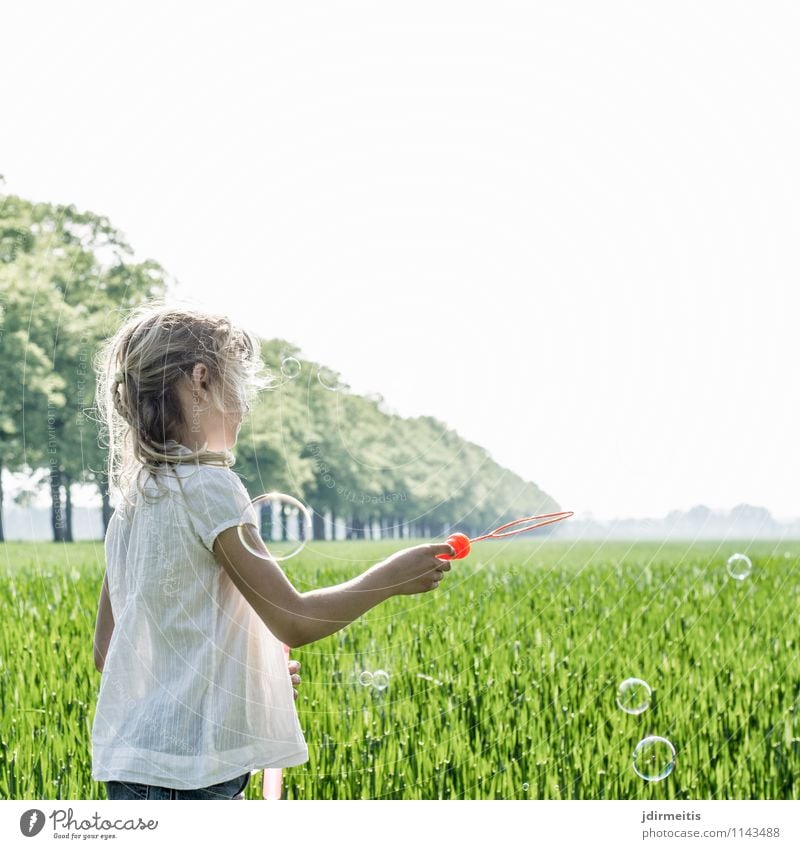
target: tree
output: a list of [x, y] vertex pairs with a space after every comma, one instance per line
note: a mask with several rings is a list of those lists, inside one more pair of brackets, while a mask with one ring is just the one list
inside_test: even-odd
[[[21, 387], [0, 388], [0, 402], [12, 412], [5, 424], [5, 452], [14, 465], [20, 462], [13, 446], [22, 438], [32, 466], [46, 458], [49, 467], [54, 540], [71, 540], [71, 485], [78, 481], [97, 483], [103, 500], [105, 523], [110, 515], [104, 446], [98, 444], [96, 424], [90, 413], [94, 403], [94, 357], [101, 341], [117, 328], [121, 312], [149, 297], [160, 297], [165, 291], [165, 273], [155, 261], [132, 262], [133, 251], [121, 233], [104, 217], [69, 206], [35, 203], [11, 195], [0, 198], [0, 258], [2, 262], [2, 293], [10, 292], [4, 325], [17, 331], [7, 344], [16, 347], [7, 363], [33, 362], [33, 371], [24, 370]], [[13, 404], [15, 396], [25, 397], [24, 403]]]

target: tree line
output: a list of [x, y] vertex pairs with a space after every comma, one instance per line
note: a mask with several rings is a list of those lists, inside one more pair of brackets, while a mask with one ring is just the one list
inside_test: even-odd
[[[260, 392], [239, 434], [235, 467], [252, 497], [271, 490], [292, 494], [312, 508], [313, 537], [325, 538], [325, 527], [343, 519], [349, 539], [382, 536], [430, 537], [455, 528], [473, 536], [520, 516], [559, 510], [557, 503], [535, 485], [495, 462], [486, 450], [461, 438], [456, 432], [431, 416], [405, 418], [386, 410], [381, 397], [354, 394], [336, 371], [304, 358], [297, 347], [279, 338], [262, 341], [262, 356], [273, 379], [270, 389]], [[0, 194], [0, 541], [4, 540], [2, 469], [25, 473], [50, 489], [53, 540], [72, 541], [72, 486], [77, 483], [96, 485], [100, 495], [104, 528], [112, 515], [104, 449], [93, 414], [95, 389], [94, 358], [101, 342], [115, 331], [128, 309], [168, 293], [170, 278], [157, 261], [135, 262], [132, 247], [107, 218], [66, 205], [34, 202], [9, 194]]]

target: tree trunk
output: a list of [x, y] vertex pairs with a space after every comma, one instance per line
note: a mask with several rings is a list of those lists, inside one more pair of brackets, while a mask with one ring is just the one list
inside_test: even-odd
[[267, 501], [261, 503], [260, 510], [260, 536], [265, 541], [271, 541], [273, 538], [273, 506], [271, 502]]
[[65, 520], [61, 494], [61, 470], [57, 467], [52, 467], [50, 478], [51, 504], [51, 522], [54, 542], [61, 542], [65, 541]]
[[286, 505], [281, 501], [280, 510], [280, 537], [281, 541], [286, 542], [288, 539], [287, 526], [287, 522]]
[[73, 542], [72, 521], [72, 507], [71, 492], [72, 478], [67, 472], [63, 475], [65, 494], [65, 542]]
[[331, 528], [331, 540], [336, 540], [336, 523], [337, 517], [335, 513], [335, 509], [331, 508], [330, 514]]
[[314, 540], [325, 540], [325, 529], [324, 516], [315, 510], [312, 513], [312, 536]]

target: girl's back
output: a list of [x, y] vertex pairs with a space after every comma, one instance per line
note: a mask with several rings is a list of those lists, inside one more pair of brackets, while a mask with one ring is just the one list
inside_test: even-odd
[[[251, 500], [237, 475], [227, 467], [192, 463], [177, 463], [145, 481], [139, 494], [133, 486], [130, 505], [124, 504], [112, 516], [106, 539], [107, 580], [116, 623], [104, 667], [93, 730], [93, 776], [97, 781], [121, 780], [186, 789], [213, 784], [238, 776], [246, 769], [297, 765], [308, 760], [308, 751], [298, 720], [282, 647], [215, 560], [211, 547], [218, 533], [241, 522]], [[187, 449], [175, 445], [174, 453], [189, 453]]]

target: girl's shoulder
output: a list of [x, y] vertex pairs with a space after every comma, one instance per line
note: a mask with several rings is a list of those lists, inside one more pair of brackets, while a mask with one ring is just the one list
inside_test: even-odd
[[179, 464], [175, 467], [177, 479], [183, 492], [188, 495], [210, 498], [224, 498], [235, 497], [239, 500], [246, 489], [239, 475], [230, 466], [201, 463], [187, 466]]
[[190, 510], [229, 509], [231, 502], [241, 507], [250, 500], [246, 487], [237, 473], [228, 466], [204, 463], [176, 463], [154, 469], [140, 469], [136, 479], [130, 485], [127, 498], [122, 498], [116, 506], [111, 518], [123, 523], [130, 521], [142, 506], [152, 508], [160, 505], [173, 509], [174, 503], [184, 503]]

